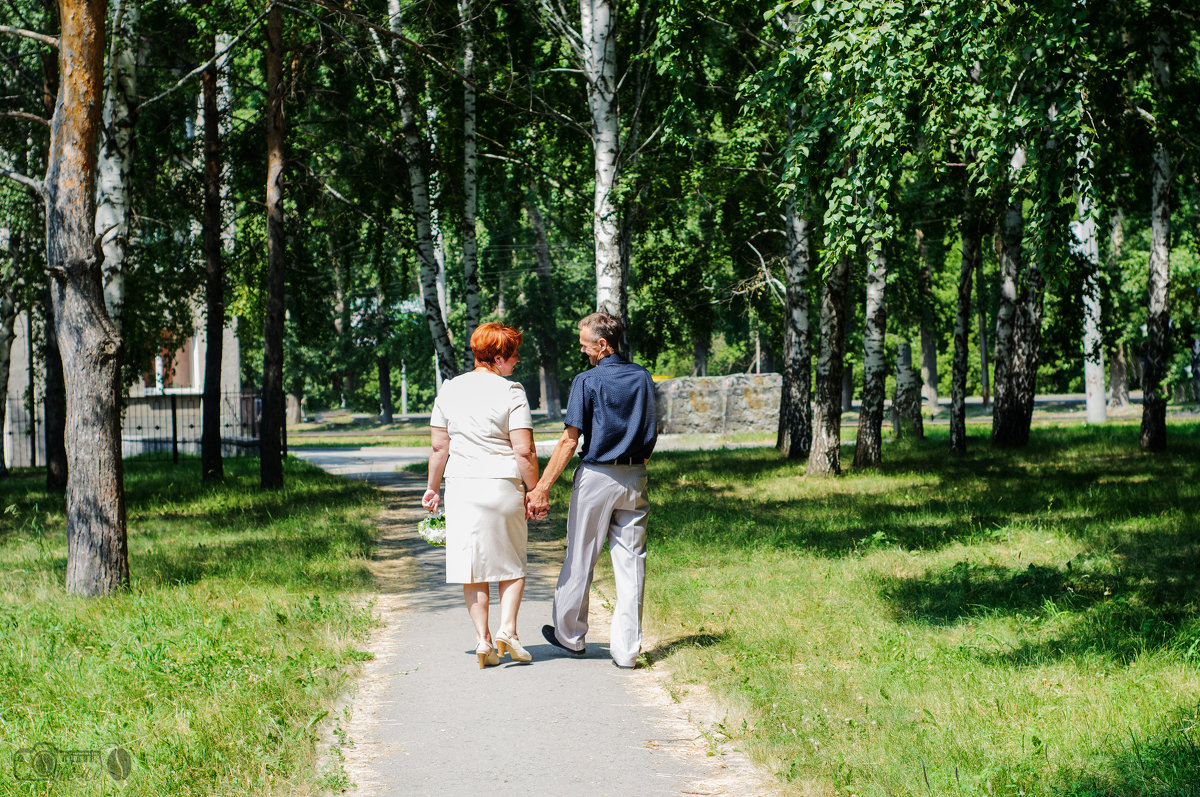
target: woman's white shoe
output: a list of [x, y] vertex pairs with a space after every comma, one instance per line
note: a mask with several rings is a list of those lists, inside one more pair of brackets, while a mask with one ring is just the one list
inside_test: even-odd
[[507, 653], [514, 661], [529, 662], [533, 659], [516, 637], [510, 635], [503, 631], [498, 631], [493, 637], [497, 645], [501, 658]]

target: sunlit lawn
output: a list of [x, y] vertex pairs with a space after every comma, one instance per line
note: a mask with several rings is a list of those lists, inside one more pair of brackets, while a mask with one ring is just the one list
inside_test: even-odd
[[[199, 461], [185, 459], [178, 467], [162, 461], [127, 462], [131, 591], [105, 599], [68, 597], [63, 590], [66, 551], [61, 499], [44, 491], [44, 473], [28, 471], [0, 481], [0, 787], [0, 793], [169, 795], [307, 794], [345, 778], [336, 762], [322, 773], [317, 770], [317, 729], [360, 653], [371, 619], [359, 598], [371, 587], [365, 560], [373, 540], [377, 495], [372, 489], [332, 477], [290, 459], [283, 492], [258, 491], [258, 460], [227, 460], [228, 482], [216, 488], [199, 485]], [[50, 744], [59, 751], [99, 751], [102, 760], [70, 768], [62, 762], [53, 780], [20, 781], [13, 767], [16, 750]], [[130, 752], [133, 763], [127, 780], [117, 781], [105, 769], [109, 752], [118, 746]]]
[[883, 469], [809, 481], [771, 449], [657, 454], [651, 464], [652, 505], [646, 615], [657, 644], [647, 658], [666, 662], [678, 683], [705, 682], [731, 707], [723, 731], [795, 793], [882, 795], [1200, 795], [1200, 670], [1200, 579], [1200, 424], [1171, 423], [1169, 452], [1145, 455], [1137, 449], [1137, 426], [1037, 428], [1029, 450], [996, 453], [987, 447], [986, 429], [973, 429], [968, 456], [948, 456], [944, 428], [917, 445], [885, 445]]

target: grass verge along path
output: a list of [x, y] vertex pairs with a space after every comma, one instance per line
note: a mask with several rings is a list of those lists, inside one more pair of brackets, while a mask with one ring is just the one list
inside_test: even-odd
[[787, 463], [772, 449], [659, 453], [652, 460], [646, 611], [650, 633], [659, 641], [650, 658], [666, 660], [680, 689], [703, 682], [731, 708], [722, 731], [773, 772], [789, 792], [826, 795], [1200, 795], [1200, 517], [1200, 423], [1177, 423], [1170, 427], [1170, 451], [1152, 455], [1137, 450], [1137, 426], [1039, 428], [1024, 451], [993, 451], [982, 434], [972, 435], [967, 456], [949, 457], [944, 432], [934, 429], [925, 442], [885, 446], [883, 468], [826, 480], [802, 479], [803, 463]]
[[[258, 460], [226, 460], [226, 483], [211, 487], [200, 485], [199, 460], [182, 460], [178, 467], [162, 461], [126, 461], [131, 590], [112, 597], [82, 600], [63, 591], [66, 550], [61, 496], [46, 493], [44, 472], [26, 471], [0, 481], [0, 771], [0, 792], [26, 794], [220, 795], [316, 793], [323, 785], [334, 785], [341, 772], [315, 773], [317, 728], [362, 653], [355, 646], [365, 639], [372, 619], [360, 599], [371, 587], [367, 564], [379, 501], [373, 488], [339, 479], [289, 458], [285, 489], [271, 493], [258, 490]], [[54, 748], [58, 766], [50, 778], [26, 779], [19, 750], [46, 750]], [[129, 752], [132, 767], [122, 780], [108, 772], [109, 755], [118, 747]], [[61, 751], [97, 752], [98, 760], [73, 759]]]

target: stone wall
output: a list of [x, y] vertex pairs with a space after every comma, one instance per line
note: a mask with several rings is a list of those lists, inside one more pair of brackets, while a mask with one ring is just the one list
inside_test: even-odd
[[658, 430], [660, 434], [725, 434], [741, 432], [775, 433], [777, 429], [781, 392], [781, 374], [772, 373], [757, 375], [742, 374], [716, 377], [697, 377], [675, 378], [656, 383]]

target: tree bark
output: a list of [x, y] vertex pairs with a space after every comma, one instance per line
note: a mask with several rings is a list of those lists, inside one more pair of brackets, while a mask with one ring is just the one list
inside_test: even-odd
[[[202, 73], [204, 155], [202, 219], [205, 266], [206, 328], [205, 371], [203, 390], [201, 445], [202, 482], [220, 481], [224, 478], [221, 427], [221, 393], [225, 307], [223, 291], [224, 271], [222, 256], [222, 217], [221, 196], [222, 156], [219, 123], [218, 90], [218, 65], [214, 63]], [[211, 59], [216, 53], [215, 34], [206, 36], [207, 57]]]
[[784, 314], [784, 343], [781, 403], [776, 447], [786, 458], [796, 460], [807, 459], [810, 453], [812, 440], [810, 304], [807, 284], [811, 267], [809, 221], [792, 201], [785, 210], [786, 257], [784, 265], [785, 275], [786, 304]]
[[[394, 42], [390, 55], [393, 68], [392, 88], [397, 101], [401, 130], [401, 149], [406, 161], [415, 227], [417, 256], [420, 266], [420, 281], [426, 318], [433, 342], [441, 379], [449, 379], [458, 375], [457, 359], [444, 317], [438, 290], [439, 268], [432, 223], [432, 207], [427, 166], [428, 160], [426, 149], [417, 121], [416, 101], [408, 84], [408, 68], [401, 45]], [[402, 34], [401, 9], [399, 0], [388, 0], [390, 30], [397, 35]]]
[[46, 457], [46, 486], [52, 492], [62, 492], [67, 489], [69, 470], [66, 446], [67, 400], [62, 358], [58, 342], [52, 298], [53, 285], [51, 280], [45, 293], [45, 304], [47, 317], [45, 327], [43, 353], [45, 365], [45, 380], [43, 402], [43, 429]]
[[[1033, 403], [1040, 338], [1043, 282], [1039, 267], [1026, 260], [1022, 252], [1024, 223], [1019, 195], [1010, 202], [1001, 225], [1001, 301], [997, 319], [996, 358], [994, 386], [995, 396], [991, 442], [993, 447], [1020, 447], [1028, 442]], [[1019, 150], [1013, 160], [1014, 169], [1024, 168], [1024, 151]]]
[[541, 307], [538, 326], [539, 348], [542, 358], [541, 366], [545, 374], [542, 403], [547, 412], [547, 419], [556, 421], [562, 419], [562, 406], [559, 382], [559, 356], [556, 321], [557, 315], [557, 301], [551, 273], [551, 265], [548, 242], [544, 219], [537, 205], [537, 194], [534, 190], [527, 204], [535, 236], [535, 250]]
[[119, 402], [121, 338], [105, 307], [99, 257], [94, 246], [96, 157], [104, 57], [106, 0], [60, 0], [59, 88], [53, 120], [45, 181], [47, 253], [55, 327], [64, 367], [68, 419], [65, 442], [68, 454], [66, 587], [69, 592], [88, 596], [106, 594], [128, 587], [129, 581]]
[[474, 359], [469, 340], [481, 320], [481, 303], [478, 276], [478, 260], [476, 234], [477, 192], [477, 146], [476, 137], [477, 107], [475, 84], [475, 55], [474, 0], [457, 0], [463, 40], [463, 101], [464, 193], [463, 238], [464, 299], [466, 308], [464, 345], [465, 349], [464, 372], [474, 368]]
[[1128, 372], [1127, 347], [1125, 342], [1119, 342], [1116, 347], [1110, 359], [1110, 373], [1109, 378], [1111, 389], [1108, 408], [1110, 411], [1128, 407], [1130, 403]]
[[[1196, 405], [1200, 406], [1200, 321], [1195, 326], [1193, 337], [1191, 344], [1191, 364], [1192, 372], [1191, 376], [1192, 388], [1192, 400]], [[0, 395], [4, 395], [1, 391]]]
[[846, 305], [845, 296], [849, 273], [849, 259], [843, 256], [833, 267], [825, 282], [821, 301], [819, 350], [816, 385], [816, 413], [813, 426], [813, 439], [808, 462], [807, 475], [816, 476], [836, 475], [840, 473], [840, 435], [843, 364], [845, 347]]
[[380, 421], [384, 424], [391, 424], [394, 420], [394, 415], [391, 384], [391, 376], [390, 363], [386, 356], [378, 356], [377, 362], [381, 409]]
[[910, 438], [919, 439], [923, 438], [923, 420], [921, 408], [921, 385], [919, 374], [912, 368], [912, 348], [909, 342], [905, 341], [898, 344], [896, 382], [892, 411], [893, 430], [897, 440]]
[[[18, 234], [10, 232], [8, 244], [10, 263], [0, 269], [0, 435], [6, 428], [6, 416], [8, 400], [8, 390], [11, 362], [11, 348], [16, 336], [15, 329], [15, 321], [18, 314], [18, 307], [12, 292], [19, 268], [18, 264], [19, 252]], [[0, 437], [0, 477], [6, 476], [8, 472], [3, 449], [3, 441]]]
[[284, 98], [282, 24], [281, 6], [272, 5], [267, 20], [267, 52], [266, 57], [267, 103], [266, 137], [267, 151], [266, 218], [267, 242], [267, 302], [264, 325], [264, 344], [262, 414], [260, 430], [260, 483], [263, 488], [276, 489], [283, 487], [284, 403], [283, 378], [283, 340], [285, 273], [285, 237], [283, 211], [284, 123], [283, 104]]
[[883, 410], [887, 367], [885, 345], [886, 323], [886, 286], [888, 263], [883, 240], [877, 226], [872, 243], [872, 258], [867, 272], [864, 341], [864, 387], [855, 444], [854, 467], [873, 467], [881, 463]]
[[961, 230], [962, 250], [954, 331], [954, 347], [952, 371], [949, 441], [949, 451], [956, 453], [966, 453], [966, 414], [965, 401], [969, 352], [968, 339], [971, 310], [972, 279], [980, 267], [981, 255], [981, 232], [976, 204], [974, 185], [966, 189]]
[[616, 199], [620, 168], [619, 113], [615, 39], [616, 9], [614, 0], [580, 0], [583, 59], [594, 149], [593, 225], [596, 281], [596, 308], [620, 318], [624, 318], [626, 290], [622, 273], [620, 231]]
[[[1110, 389], [1108, 411], [1118, 410], [1129, 406], [1130, 402], [1128, 373], [1129, 366], [1126, 342], [1122, 341], [1110, 352], [1109, 363], [1109, 381]], [[1114, 276], [1117, 272], [1117, 265], [1124, 242], [1124, 213], [1118, 207], [1111, 218], [1108, 253], [1107, 257], [1109, 274]]]
[[[978, 321], [977, 330], [980, 361], [980, 379], [982, 406], [987, 407], [991, 400], [991, 387], [992, 383], [989, 372], [989, 347], [987, 329], [987, 315], [984, 297], [988, 295], [985, 290], [982, 267], [982, 251], [976, 260], [975, 277]], [[978, 244], [982, 246], [982, 239]]]
[[[1090, 424], [1104, 424], [1107, 419], [1105, 396], [1104, 362], [1100, 324], [1101, 317], [1099, 277], [1100, 266], [1092, 182], [1089, 175], [1078, 184], [1076, 204], [1078, 220], [1071, 225], [1073, 236], [1073, 248], [1085, 270], [1082, 301], [1084, 306], [1083, 335], [1084, 369], [1087, 419]], [[1081, 173], [1088, 173], [1092, 164], [1090, 145], [1082, 140], [1078, 158]]]
[[[1143, 394], [1143, 411], [1140, 436], [1141, 449], [1156, 450], [1166, 448], [1166, 429], [1165, 416], [1167, 397], [1162, 385], [1169, 355], [1169, 321], [1168, 306], [1170, 219], [1171, 205], [1170, 195], [1172, 179], [1170, 156], [1165, 135], [1159, 133], [1153, 155], [1151, 222], [1151, 243], [1149, 260], [1147, 338], [1145, 349], [1145, 365], [1142, 378]], [[1169, 54], [1171, 43], [1169, 32], [1165, 28], [1157, 30], [1152, 51], [1153, 76], [1156, 95], [1165, 103], [1170, 87], [1170, 71]]]
[[938, 412], [938, 362], [937, 341], [934, 329], [936, 304], [932, 289], [932, 274], [934, 258], [940, 259], [942, 251], [942, 242], [939, 238], [932, 247], [928, 235], [918, 229], [918, 254], [921, 264], [919, 279], [921, 302], [921, 311], [919, 329], [921, 344], [921, 359], [922, 397], [932, 412]]
[[124, 276], [129, 234], [129, 210], [135, 140], [134, 133], [138, 95], [137, 89], [139, 0], [116, 0], [112, 7], [112, 24], [109, 31], [111, 43], [108, 69], [105, 76], [101, 136], [97, 173], [96, 235], [102, 236], [104, 295], [106, 307], [117, 329], [122, 328], [125, 298]]

